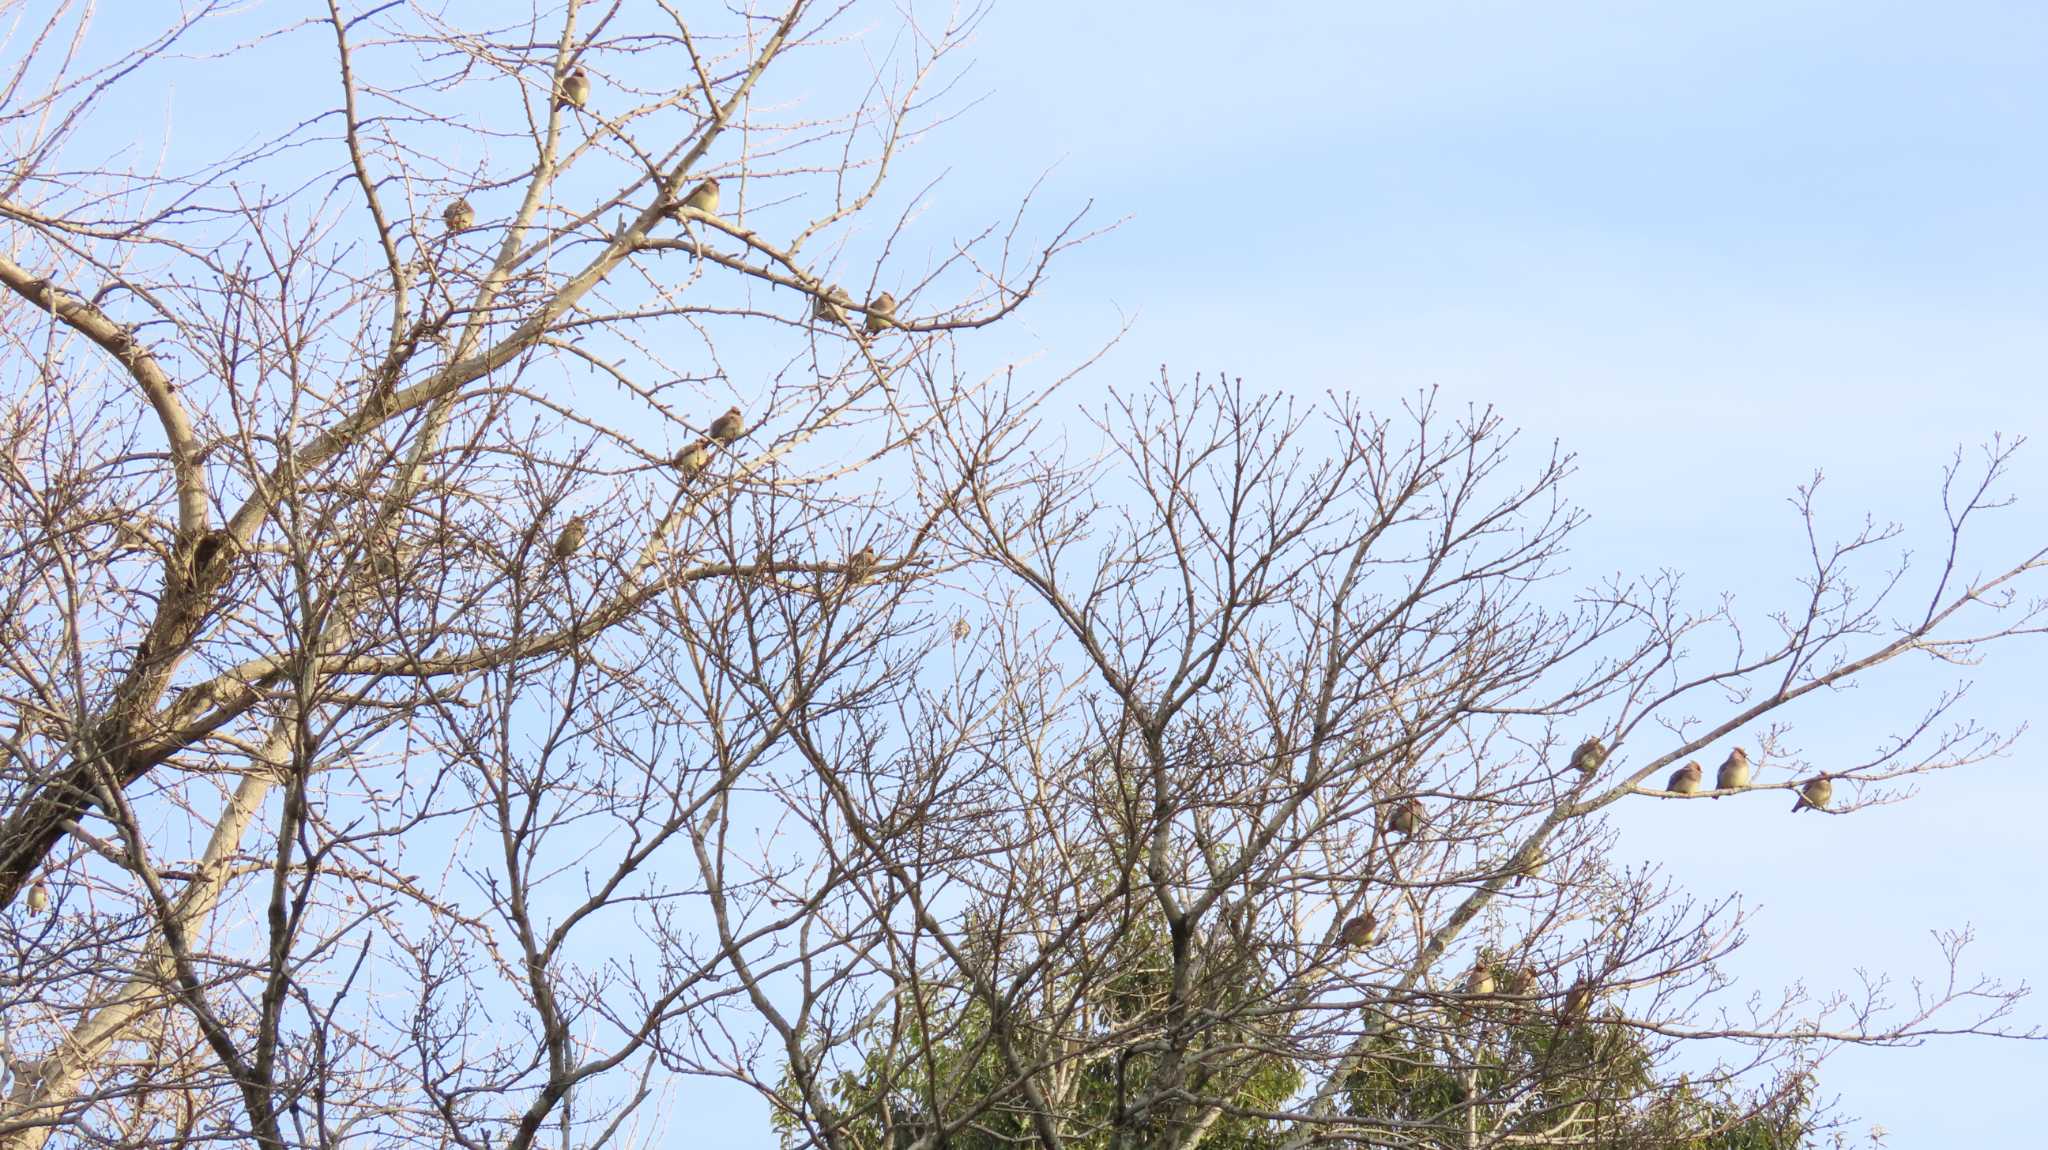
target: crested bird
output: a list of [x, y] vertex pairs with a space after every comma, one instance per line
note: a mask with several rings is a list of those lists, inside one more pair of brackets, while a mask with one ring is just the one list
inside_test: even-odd
[[1690, 795], [1698, 792], [1701, 788], [1703, 769], [1697, 761], [1691, 761], [1670, 776], [1666, 789], [1673, 792]]
[[709, 441], [701, 438], [678, 450], [672, 461], [673, 465], [687, 477], [692, 476], [701, 471], [709, 463]]
[[1736, 747], [1717, 771], [1716, 790], [1734, 790], [1748, 787], [1751, 776], [1751, 763], [1744, 748]]
[[587, 523], [580, 513], [570, 519], [559, 534], [553, 546], [553, 555], [558, 560], [565, 560], [578, 551], [583, 544], [587, 534]]
[[972, 633], [972, 626], [964, 616], [957, 619], [952, 628], [952, 637], [956, 642], [966, 640]]
[[1490, 967], [1485, 965], [1475, 965], [1467, 974], [1464, 984], [1464, 991], [1467, 995], [1480, 996], [1494, 994], [1496, 987], [1496, 981]]
[[581, 110], [585, 108], [590, 91], [590, 82], [584, 69], [580, 65], [572, 69], [558, 84], [555, 108], [572, 107]]
[[692, 210], [707, 216], [716, 216], [720, 201], [720, 185], [716, 177], [708, 177], [693, 188], [682, 201], [681, 208], [688, 210]]
[[729, 444], [737, 440], [745, 432], [745, 420], [738, 406], [734, 405], [713, 421], [709, 429], [710, 438], [722, 444]]
[[1593, 987], [1588, 980], [1581, 978], [1575, 982], [1566, 994], [1560, 1014], [1561, 1024], [1570, 1025], [1583, 1020], [1588, 1013], [1593, 1000]]
[[1343, 924], [1340, 933], [1340, 942], [1345, 946], [1353, 949], [1371, 946], [1377, 936], [1377, 924], [1375, 915], [1367, 908]]
[[458, 197], [444, 209], [443, 217], [447, 230], [451, 233], [457, 233], [468, 230], [475, 223], [475, 211], [466, 199]]
[[1583, 741], [1573, 752], [1572, 764], [1576, 769], [1589, 774], [1598, 770], [1608, 757], [1608, 751], [1603, 742], [1596, 736]]
[[873, 572], [877, 564], [876, 554], [871, 547], [864, 546], [860, 551], [850, 556], [846, 563], [846, 577], [848, 586], [855, 586], [866, 580]]
[[893, 294], [885, 291], [869, 302], [864, 309], [867, 314], [865, 330], [871, 334], [897, 325], [895, 317], [897, 302]]
[[845, 311], [852, 307], [852, 297], [844, 288], [833, 284], [824, 292], [814, 297], [812, 308], [813, 319], [828, 321], [843, 321]]
[[1826, 809], [1831, 801], [1832, 793], [1832, 783], [1830, 777], [1823, 775], [1808, 781], [1801, 788], [1800, 795], [1792, 809], [1793, 814], [1805, 809]]
[[49, 901], [48, 890], [43, 880], [37, 879], [31, 886], [26, 896], [27, 908], [32, 915], [40, 915], [47, 909]]
[[1426, 820], [1426, 809], [1419, 798], [1410, 798], [1395, 806], [1386, 819], [1386, 830], [1390, 833], [1399, 834], [1405, 837], [1412, 837]]

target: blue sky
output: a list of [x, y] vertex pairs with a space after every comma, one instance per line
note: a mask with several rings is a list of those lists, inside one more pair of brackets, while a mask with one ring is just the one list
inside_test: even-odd
[[[1074, 393], [1137, 383], [1167, 363], [1176, 374], [1221, 370], [1306, 398], [1350, 390], [1380, 408], [1431, 385], [1453, 402], [1495, 403], [1524, 432], [1532, 464], [1555, 439], [1580, 459], [1571, 492], [1594, 516], [1573, 551], [1580, 575], [1677, 569], [1700, 604], [1726, 588], [1754, 618], [1789, 599], [1803, 543], [1786, 498], [1818, 468], [1832, 525], [1849, 532], [1867, 512], [1908, 525], [1923, 565], [1940, 537], [1939, 470], [1956, 446], [2044, 430], [2043, 365], [2048, 363], [2048, 7], [2014, 4], [1295, 4], [1259, 16], [1241, 4], [1002, 4], [983, 27], [970, 84], [990, 96], [925, 162], [954, 169], [944, 200], [996, 201], [1053, 162], [1052, 204], [1089, 198], [1127, 225], [1069, 258], [1021, 323], [1054, 365], [1078, 359], [1130, 316], [1133, 329]], [[1795, 978], [1817, 990], [1858, 985], [1857, 971], [1937, 978], [1944, 971], [1930, 929], [1976, 928], [1965, 966], [2038, 985], [2048, 973], [2048, 911], [2033, 882], [2045, 856], [2034, 814], [2048, 798], [2039, 731], [2002, 762], [1926, 780], [1916, 801], [1843, 818], [1790, 820], [1781, 795], [1718, 804], [1636, 804], [1619, 816], [1625, 858], [1659, 862], [1702, 897], [1740, 890], [1761, 912], [1732, 971], [1768, 997]], [[1915, 1049], [1839, 1054], [1821, 1080], [1847, 1111], [1890, 1130], [1889, 1145], [2037, 1146], [2033, 1090], [2048, 1072], [2048, 1050], [2035, 1044], [1949, 1039]], [[1916, 662], [1800, 714], [1802, 743], [1813, 759], [1866, 754], [1908, 705], [1961, 678], [1975, 682], [1971, 713], [2008, 727], [2037, 717], [2043, 642], [2012, 644], [1972, 670]], [[2048, 442], [2027, 449], [2009, 489], [2022, 501], [1977, 538], [1982, 566], [2017, 557], [2048, 534]], [[2033, 1001], [2022, 1021], [2048, 1022], [2048, 1003]]]
[[[1070, 254], [1014, 325], [968, 345], [984, 365], [1014, 354], [1049, 374], [1086, 358], [1128, 321], [1129, 334], [1068, 392], [1080, 402], [1156, 374], [1222, 370], [1307, 400], [1347, 390], [1383, 410], [1430, 386], [1452, 404], [1494, 404], [1523, 431], [1532, 465], [1556, 442], [1579, 457], [1571, 492], [1593, 517], [1572, 551], [1581, 577], [1678, 569], [1701, 604], [1725, 588], [1756, 618], [1788, 599], [1803, 543], [1785, 498], [1817, 469], [1826, 471], [1830, 523], [1850, 531], [1864, 514], [1938, 528], [1940, 468], [1956, 446], [2044, 430], [2043, 365], [2048, 362], [2048, 6], [2012, 4], [1368, 4], [1305, 0], [1265, 17], [1243, 4], [1008, 0], [983, 23], [962, 92], [986, 97], [909, 157], [898, 186], [950, 169], [914, 235], [929, 244], [1000, 214], [1047, 167], [1046, 219], [1090, 199], [1122, 228]], [[1795, 978], [1817, 989], [1856, 985], [1858, 968], [1908, 977], [1942, 973], [1929, 929], [1976, 928], [1966, 965], [2015, 981], [2048, 975], [2048, 911], [2032, 885], [2045, 853], [2031, 815], [2048, 797], [2040, 735], [1998, 764], [1928, 780], [1916, 802], [1840, 818], [1788, 817], [1781, 795], [1711, 804], [1633, 804], [1619, 816], [1626, 859], [1657, 861], [1705, 898], [1740, 889], [1762, 910], [1733, 971], [1766, 996]], [[1821, 1080], [1847, 1111], [1889, 1128], [1892, 1145], [2036, 1146], [2032, 1090], [2048, 1073], [2048, 1047], [1949, 1040], [1918, 1049], [1837, 1056]], [[1799, 716], [1810, 756], [1863, 757], [1905, 707], [1965, 675], [1978, 684], [1971, 713], [2010, 727], [2034, 716], [2048, 643], [2010, 646], [1968, 672], [1917, 662]], [[2027, 451], [2009, 488], [2023, 500], [1976, 541], [1987, 568], [2048, 537], [2048, 442]], [[770, 1145], [757, 1116], [714, 1087], [684, 1084], [678, 1111], [738, 1145]], [[232, 122], [202, 127], [180, 143], [242, 137]], [[2036, 1002], [2021, 1021], [2048, 1023], [2048, 1002]], [[260, 74], [214, 80], [261, 90]], [[206, 120], [188, 88], [181, 116]]]

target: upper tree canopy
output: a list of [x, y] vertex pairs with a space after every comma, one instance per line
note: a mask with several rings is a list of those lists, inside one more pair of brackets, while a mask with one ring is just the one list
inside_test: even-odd
[[[1975, 556], [1974, 524], [1999, 508], [2004, 445], [1949, 476], [1951, 561], [1899, 574], [1879, 529], [1782, 558], [1806, 593], [1761, 616], [1653, 577], [1581, 587], [1568, 568], [1570, 456], [1517, 444], [1500, 413], [1374, 393], [1296, 407], [1224, 378], [1070, 382], [980, 365], [974, 333], [1023, 309], [1085, 227], [1081, 204], [1041, 210], [1030, 188], [956, 237], [920, 227], [923, 185], [900, 186], [913, 141], [974, 147], [954, 58], [981, 14], [945, 6], [793, 3], [768, 11], [638, 0], [505, 11], [339, 1], [285, 29], [218, 2], [145, 33], [66, 0], [0, 0], [8, 32], [0, 113], [11, 159], [0, 197], [0, 897], [5, 1069], [0, 1144], [586, 1147], [687, 1142], [712, 1087], [748, 1089], [771, 1116], [760, 1137], [820, 1147], [1796, 1146], [1828, 1127], [1811, 1071], [1832, 1048], [2002, 1029], [2016, 992], [1962, 973], [1923, 1001], [1731, 994], [1715, 963], [1741, 943], [1742, 913], [1616, 863], [1607, 813], [1623, 802], [1817, 804], [1786, 832], [1900, 796], [1896, 780], [1992, 756], [2006, 737], [1956, 720], [1941, 664], [2038, 628], [2042, 553]], [[145, 109], [187, 77], [274, 76], [272, 99], [200, 162], [130, 146]], [[1805, 761], [1788, 724], [1861, 676], [1906, 668], [1930, 682], [1924, 714], [1869, 717], [1884, 750], [1863, 761]], [[1667, 793], [1671, 772], [1745, 747], [1747, 786]]]

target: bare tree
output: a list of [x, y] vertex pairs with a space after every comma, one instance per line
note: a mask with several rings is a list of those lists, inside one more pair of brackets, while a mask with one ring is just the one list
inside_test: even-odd
[[[1580, 515], [1561, 498], [1568, 456], [1519, 475], [1497, 414], [1441, 412], [1427, 395], [1386, 417], [1344, 402], [1300, 412], [1226, 382], [1160, 383], [1102, 413], [1109, 460], [972, 484], [945, 528], [1009, 596], [989, 674], [942, 682], [922, 710], [944, 733], [866, 755], [844, 738], [812, 759], [837, 824], [814, 833], [853, 840], [836, 872], [870, 859], [876, 886], [838, 926], [849, 945], [890, 905], [894, 953], [879, 985], [818, 982], [817, 1000], [838, 1007], [788, 1040], [795, 1084], [831, 1077], [856, 1108], [786, 1089], [786, 1129], [829, 1144], [1194, 1147], [1224, 1129], [1226, 1146], [1640, 1145], [1766, 1129], [1788, 1147], [1828, 1126], [1811, 1107], [1813, 1068], [1833, 1048], [1917, 1042], [1934, 1034], [2034, 1035], [2006, 1021], [2023, 991], [1963, 971], [1961, 937], [1948, 940], [1949, 981], [1899, 1004], [1885, 982], [1821, 998], [1735, 999], [1715, 964], [1740, 944], [1745, 916], [1733, 900], [1700, 905], [1662, 878], [1616, 867], [1605, 812], [1625, 801], [1793, 802], [1814, 778], [1832, 780], [1826, 818], [1902, 797], [1901, 780], [1997, 755], [2010, 738], [1952, 717], [1961, 692], [1943, 691], [1863, 762], [1809, 763], [1791, 749], [1791, 718], [1841, 684], [1895, 664], [1968, 662], [1984, 645], [2037, 633], [2044, 604], [2021, 593], [2048, 560], [2038, 549], [1965, 577], [1965, 531], [1998, 508], [2009, 445], [1948, 472], [1951, 547], [1917, 582], [1874, 525], [1837, 544], [1822, 539], [1812, 489], [1797, 504], [1814, 540], [1803, 601], [1766, 617], [1766, 641], [1727, 603], [1689, 610], [1673, 575], [1568, 593], [1561, 556]], [[1756, 751], [1751, 779], [1723, 790], [1665, 791], [1667, 770], [1740, 743]], [[1720, 1067], [1693, 1080], [1654, 1073], [1690, 1044]]]
[[[837, 1149], [941, 1145], [996, 1131], [1041, 1145], [1196, 1146], [1225, 1129], [1282, 1144], [1587, 1144], [1672, 1091], [1618, 1062], [1656, 1063], [1687, 1042], [1734, 1051], [1701, 1090], [1762, 1089], [1731, 1120], [1789, 1098], [1830, 1047], [2006, 1031], [2015, 991], [1966, 977], [1905, 1011], [1865, 998], [1725, 1008], [1714, 961], [1739, 942], [1740, 915], [1609, 864], [1609, 807], [1658, 800], [1666, 768], [1746, 739], [1757, 802], [1827, 777], [1829, 816], [1892, 797], [1892, 781], [1999, 753], [2006, 737], [1951, 720], [1952, 691], [1862, 764], [1800, 762], [1788, 718], [1853, 676], [2035, 632], [2040, 551], [1966, 578], [1965, 529], [1995, 509], [2008, 446], [1950, 475], [1952, 552], [1931, 582], [1859, 576], [1892, 538], [1880, 529], [1813, 550], [1808, 600], [1771, 619], [1760, 647], [1733, 608], [1689, 609], [1672, 577], [1564, 593], [1568, 457], [1520, 468], [1497, 415], [1446, 416], [1425, 396], [1389, 417], [1340, 401], [1299, 413], [1220, 381], [1158, 382], [1099, 412], [1109, 456], [1075, 463], [1040, 385], [971, 369], [968, 335], [1020, 307], [1083, 222], [1019, 207], [983, 232], [935, 244], [889, 176], [960, 107], [954, 61], [981, 9], [808, 4], [703, 12], [660, 1], [554, 5], [481, 28], [413, 3], [339, 4], [282, 29], [213, 3], [136, 42], [106, 34], [85, 2], [0, 0], [10, 31], [0, 112], [13, 162], [0, 192], [6, 387], [0, 481], [0, 886], [6, 1069], [0, 1147], [70, 1144], [658, 1145], [676, 1083], [713, 1077], [757, 1090], [788, 1141]], [[127, 108], [193, 67], [288, 74], [289, 129], [186, 169], [136, 165]], [[1443, 1105], [1391, 1104], [1372, 1083], [1396, 1063], [1465, 1083]]]
[[[1015, 219], [940, 248], [906, 255], [916, 203], [887, 180], [902, 153], [964, 105], [947, 92], [979, 9], [896, 10], [795, 1], [779, 9], [692, 12], [668, 3], [548, 5], [494, 27], [456, 26], [428, 6], [338, 3], [292, 27], [253, 30], [235, 5], [204, 4], [137, 44], [79, 3], [0, 4], [12, 36], [0, 111], [13, 159], [0, 192], [8, 374], [0, 571], [12, 607], [0, 632], [9, 732], [0, 820], [0, 900], [53, 891], [54, 914], [17, 921], [1, 1142], [37, 1146], [59, 1125], [117, 1144], [230, 1135], [270, 1146], [359, 1136], [527, 1146], [555, 1119], [578, 1142], [623, 1137], [655, 1070], [691, 1061], [689, 1029], [738, 993], [731, 970], [779, 932], [748, 925], [745, 944], [700, 946], [674, 916], [706, 883], [676, 880], [742, 780], [789, 753], [777, 707], [815, 695], [865, 707], [904, 671], [869, 654], [905, 627], [888, 610], [938, 558], [929, 531], [962, 477], [906, 470], [907, 448], [987, 387], [957, 376], [951, 341], [1016, 309], [1076, 228]], [[180, 171], [134, 167], [129, 109], [197, 66], [299, 76], [278, 97], [313, 109], [281, 134]], [[480, 1010], [509, 1028], [485, 1051], [470, 1027]]]

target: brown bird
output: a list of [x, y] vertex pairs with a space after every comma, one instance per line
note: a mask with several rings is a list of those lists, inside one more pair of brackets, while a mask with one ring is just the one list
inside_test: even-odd
[[1388, 833], [1397, 834], [1411, 838], [1426, 821], [1426, 809], [1419, 798], [1411, 798], [1396, 805], [1387, 817], [1385, 828]]
[[1682, 768], [1674, 772], [1669, 778], [1666, 789], [1673, 792], [1690, 795], [1698, 792], [1701, 788], [1703, 769], [1697, 761], [1690, 761]]
[[680, 449], [673, 458], [673, 465], [686, 477], [693, 476], [702, 470], [709, 463], [709, 441], [700, 438]]
[[1496, 981], [1490, 966], [1476, 965], [1467, 974], [1464, 984], [1464, 993], [1475, 996], [1492, 995], [1496, 988]]
[[745, 420], [739, 408], [736, 404], [714, 420], [709, 429], [710, 438], [722, 444], [729, 444], [737, 440], [745, 432]]
[[812, 317], [819, 320], [843, 322], [846, 309], [852, 306], [851, 296], [844, 288], [834, 285], [814, 298], [812, 308]]
[[1792, 810], [1794, 814], [1804, 809], [1826, 809], [1831, 801], [1832, 793], [1832, 782], [1829, 776], [1821, 776], [1808, 781], [1804, 784]]
[[1748, 788], [1751, 776], [1751, 764], [1745, 749], [1737, 746], [1718, 769], [1716, 790], [1732, 790]]
[[1604, 763], [1608, 756], [1608, 751], [1603, 742], [1596, 736], [1583, 741], [1573, 752], [1572, 764], [1576, 769], [1589, 774], [1598, 770]]
[[865, 330], [871, 334], [897, 325], [895, 317], [897, 302], [892, 294], [885, 291], [868, 303], [865, 308], [867, 315]]
[[720, 201], [720, 182], [714, 177], [710, 177], [697, 184], [687, 195], [681, 203], [681, 209], [694, 211], [707, 216], [716, 216]]
[[952, 637], [956, 642], [966, 640], [972, 633], [972, 626], [965, 617], [960, 617], [954, 624], [952, 630]]
[[877, 564], [877, 557], [871, 547], [864, 547], [846, 561], [846, 576], [848, 586], [855, 586], [866, 580], [873, 572]]
[[579, 65], [573, 69], [559, 82], [555, 104], [556, 108], [573, 107], [579, 110], [584, 109], [590, 92], [590, 82], [584, 69]]
[[1511, 885], [1519, 886], [1524, 879], [1538, 875], [1548, 860], [1543, 848], [1539, 846], [1530, 854], [1528, 858], [1517, 866]]
[[475, 211], [465, 198], [458, 198], [444, 209], [443, 217], [447, 230], [451, 233], [457, 233], [468, 230], [475, 223]]
[[1340, 932], [1340, 941], [1344, 946], [1355, 949], [1372, 945], [1377, 936], [1377, 922], [1372, 912], [1368, 908], [1344, 923]]
[[40, 915], [48, 908], [49, 897], [46, 885], [42, 880], [38, 879], [31, 886], [26, 896], [27, 908], [32, 915]]
[[1581, 978], [1567, 991], [1561, 1011], [1560, 1021], [1567, 1026], [1585, 1019], [1593, 1000], [1593, 988], [1588, 980]]
[[587, 534], [587, 527], [584, 517], [579, 514], [572, 517], [559, 534], [553, 546], [554, 557], [558, 560], [565, 560], [578, 551], [583, 544]]
[[1507, 967], [1500, 978], [1502, 993], [1519, 996], [1528, 994], [1536, 988], [1538, 980], [1537, 974], [1531, 967]]

